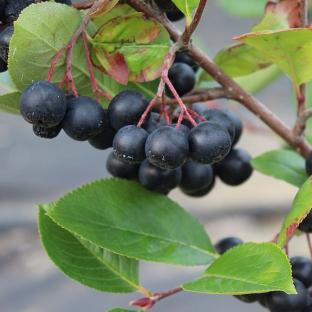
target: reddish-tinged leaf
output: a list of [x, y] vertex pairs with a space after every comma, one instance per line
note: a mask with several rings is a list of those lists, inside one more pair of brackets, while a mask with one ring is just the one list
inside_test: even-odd
[[298, 192], [295, 198], [290, 211], [285, 218], [285, 219], [278, 237], [278, 245], [282, 247], [286, 244], [289, 239], [294, 233], [300, 224], [306, 216], [310, 211], [312, 207], [312, 178], [309, 178], [304, 184]]
[[[110, 12], [112, 18], [106, 21], [94, 36], [92, 43], [94, 50], [94, 54], [97, 59], [95, 63], [100, 63], [104, 71], [106, 72], [123, 85], [129, 81], [136, 82], [144, 82], [154, 80], [160, 76], [162, 64], [165, 57], [169, 50], [170, 44], [169, 36], [161, 24], [152, 19], [146, 19], [142, 13], [129, 11], [129, 7], [125, 6], [125, 13], [117, 16], [113, 14], [115, 10], [122, 12], [123, 6], [119, 6]], [[123, 71], [120, 73], [120, 66]]]
[[120, 0], [100, 0], [102, 1], [98, 1], [98, 3], [90, 13], [89, 11], [89, 14], [92, 18], [105, 14], [111, 10], [116, 6], [119, 1]]

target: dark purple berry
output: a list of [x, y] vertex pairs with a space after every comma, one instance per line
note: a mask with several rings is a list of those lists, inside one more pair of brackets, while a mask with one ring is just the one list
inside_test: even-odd
[[209, 187], [214, 183], [214, 172], [212, 166], [203, 164], [197, 163], [193, 161], [187, 161], [182, 167], [182, 179], [180, 185], [181, 190], [185, 193], [188, 194], [196, 193], [205, 190]]
[[111, 152], [108, 157], [106, 164], [107, 171], [113, 176], [116, 177], [132, 180], [132, 179], [136, 179], [138, 175], [139, 165], [137, 164], [132, 164], [124, 162], [119, 159], [115, 156], [113, 152]]
[[3, 61], [7, 62], [8, 60], [9, 46], [11, 39], [13, 35], [13, 26], [8, 26], [3, 30], [1, 31], [0, 36], [0, 56]]
[[272, 312], [299, 312], [307, 306], [308, 298], [308, 292], [304, 284], [299, 281], [295, 279], [294, 282], [297, 291], [297, 295], [289, 295], [283, 292], [274, 292], [267, 294], [266, 298], [266, 302], [268, 309]]
[[146, 122], [142, 125], [142, 129], [143, 127], [149, 134], [151, 133], [158, 128], [162, 126], [165, 126], [166, 124], [165, 120], [160, 116], [160, 114], [153, 112], [151, 112], [150, 116]]
[[229, 238], [225, 238], [216, 243], [215, 248], [218, 253], [222, 255], [223, 254], [227, 251], [234, 247], [239, 246], [237, 245], [243, 244], [243, 241], [240, 239], [236, 237], [227, 237]]
[[39, 81], [32, 84], [28, 87], [25, 90], [22, 94], [20, 100], [20, 110], [23, 117], [26, 121], [32, 124], [39, 125], [45, 127], [51, 127], [59, 125], [65, 117], [66, 109], [66, 99], [64, 93], [58, 87], [51, 83], [47, 81]]
[[209, 194], [213, 188], [214, 188], [216, 179], [214, 175], [213, 177], [213, 180], [211, 184], [205, 188], [195, 192], [190, 192], [186, 194], [191, 197], [197, 198], [205, 196]]
[[168, 126], [164, 126], [157, 129], [151, 134], [149, 136], [146, 142], [145, 150], [146, 156], [150, 163], [160, 168], [165, 169], [174, 169], [184, 164], [188, 156], [189, 147], [187, 137], [184, 132], [176, 128]]
[[244, 150], [240, 149], [233, 149], [225, 159], [215, 165], [216, 172], [220, 179], [225, 183], [232, 186], [236, 186], [240, 185], [248, 180], [252, 174], [253, 169], [250, 163], [251, 157], [249, 153]]
[[300, 224], [299, 226], [299, 230], [306, 233], [312, 233], [312, 211], [310, 211], [310, 212]]
[[308, 288], [312, 285], [312, 262], [310, 259], [303, 257], [294, 257], [289, 260], [291, 261], [293, 277], [301, 282]]
[[114, 152], [117, 158], [125, 162], [132, 163], [139, 163], [146, 159], [145, 152], [145, 145], [148, 135], [147, 131], [142, 128], [139, 128], [134, 125], [129, 125], [120, 129], [115, 136], [113, 142], [113, 146]]
[[[174, 63], [171, 67], [168, 73], [168, 76], [178, 94], [182, 96], [192, 91], [195, 86], [196, 79], [195, 74], [192, 68], [188, 65], [184, 63]], [[167, 91], [168, 95], [172, 96], [171, 90], [167, 89]]]
[[97, 135], [88, 140], [88, 141], [90, 144], [92, 146], [97, 149], [101, 150], [105, 150], [112, 147], [114, 137], [116, 133], [116, 132], [109, 127], [105, 127], [102, 132]]
[[89, 97], [83, 96], [71, 98], [67, 102], [68, 108], [63, 124], [63, 128], [68, 136], [75, 140], [82, 141], [86, 141], [99, 134], [107, 127], [107, 118], [105, 110], [101, 106], [100, 104], [93, 99]]
[[177, 52], [176, 55], [175, 62], [178, 63], [184, 63], [190, 66], [196, 73], [199, 68], [199, 66], [198, 65], [187, 52]]
[[139, 171], [139, 183], [147, 189], [153, 192], [159, 192], [157, 193], [167, 194], [173, 189], [178, 186], [181, 180], [182, 173], [180, 168], [172, 170], [164, 170], [153, 165], [146, 160], [141, 164]]
[[306, 159], [306, 171], [309, 177], [310, 176], [312, 175], [312, 152], [311, 152]]
[[133, 125], [138, 123], [141, 116], [144, 112], [147, 107], [148, 103], [142, 94], [134, 91], [123, 91], [113, 98], [109, 105], [108, 110], [108, 114], [111, 127], [116, 131], [123, 127], [127, 125]]
[[208, 121], [213, 122], [218, 124], [227, 130], [230, 136], [232, 141], [234, 141], [235, 137], [235, 125], [233, 121], [230, 118], [225, 111], [218, 109], [207, 109], [206, 111], [202, 112], [202, 116]]
[[227, 130], [221, 126], [215, 123], [209, 122], [203, 122], [198, 125], [191, 130], [189, 134], [189, 139], [190, 157], [195, 161], [206, 164], [212, 164], [221, 161], [230, 151], [232, 142]]
[[58, 136], [62, 129], [62, 125], [61, 124], [50, 128], [46, 128], [41, 126], [35, 125], [33, 125], [33, 131], [36, 136], [47, 139], [52, 139]]
[[166, 13], [167, 18], [171, 21], [174, 22], [180, 21], [181, 20], [186, 17], [185, 16], [184, 13], [177, 8], [173, 8], [175, 9], [170, 10], [167, 12]]

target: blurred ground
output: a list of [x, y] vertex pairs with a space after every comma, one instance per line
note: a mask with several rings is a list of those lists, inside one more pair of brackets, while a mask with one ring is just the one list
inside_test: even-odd
[[[89, 181], [106, 176], [105, 165], [105, 153], [93, 149], [86, 144], [72, 141], [62, 134], [59, 138], [50, 142], [33, 137], [30, 126], [17, 117], [1, 114], [0, 119], [0, 289], [0, 312], [86, 312], [104, 311], [110, 307], [125, 306], [132, 297], [106, 295], [88, 289], [64, 277], [52, 264], [42, 250], [38, 239], [36, 227], [36, 204], [53, 200], [69, 190]], [[229, 188], [218, 183], [212, 194], [205, 198], [198, 200], [187, 198], [177, 191], [170, 196], [181, 203], [205, 224], [213, 240], [229, 235], [237, 235], [248, 241], [264, 241], [272, 238], [280, 225], [282, 215], [289, 207], [296, 190], [286, 184], [256, 173], [248, 184], [238, 188]], [[245, 32], [254, 21], [249, 20], [239, 21], [224, 14], [215, 5], [211, 3], [198, 33], [201, 43], [213, 55], [221, 46], [231, 43], [231, 36]], [[155, 311], [189, 312], [210, 311], [256, 312], [264, 311], [259, 306], [242, 304], [233, 298], [185, 294], [165, 301], [155, 308]], [[204, 268], [188, 269], [161, 265], [143, 264], [141, 272], [143, 284], [156, 291], [172, 287], [195, 276]], [[287, 122], [292, 122], [292, 109], [290, 103], [290, 84], [283, 78], [261, 94], [260, 98]], [[246, 133], [240, 145], [246, 148], [254, 155], [279, 146], [280, 142], [269, 132]], [[291, 253], [305, 254], [305, 240], [297, 239], [291, 246]], [[238, 112], [256, 126], [260, 125], [252, 116], [243, 109]]]

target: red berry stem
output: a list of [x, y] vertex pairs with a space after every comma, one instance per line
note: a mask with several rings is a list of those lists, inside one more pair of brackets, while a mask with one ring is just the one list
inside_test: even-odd
[[161, 111], [160, 116], [163, 116], [167, 125], [171, 124], [170, 123], [170, 119], [169, 114], [167, 109], [166, 98], [165, 93], [162, 94], [162, 98]]

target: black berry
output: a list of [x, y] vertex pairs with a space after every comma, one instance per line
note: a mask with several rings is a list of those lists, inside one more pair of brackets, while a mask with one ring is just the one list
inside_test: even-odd
[[306, 233], [312, 233], [312, 210], [305, 218], [301, 223], [299, 226], [299, 230]]
[[177, 8], [173, 8], [175, 9], [170, 10], [167, 12], [166, 13], [167, 18], [171, 21], [174, 22], [182, 20], [185, 16], [184, 13]]
[[175, 62], [178, 63], [184, 63], [190, 66], [196, 73], [199, 68], [199, 66], [198, 65], [187, 52], [177, 52], [176, 55]]
[[[171, 67], [168, 73], [168, 76], [178, 94], [182, 96], [193, 90], [195, 86], [196, 79], [195, 74], [192, 68], [188, 65], [184, 63], [174, 63]], [[168, 91], [168, 95], [172, 96], [172, 95], [169, 89]]]
[[214, 188], [216, 179], [214, 174], [213, 179], [213, 180], [211, 184], [207, 186], [207, 187], [195, 192], [191, 192], [187, 193], [188, 196], [196, 198], [205, 196], [210, 193], [213, 188]]
[[108, 171], [112, 176], [127, 179], [136, 179], [138, 175], [139, 165], [137, 164], [131, 164], [124, 162], [117, 158], [113, 152], [111, 152], [108, 157], [106, 164], [106, 168]]
[[83, 96], [70, 98], [67, 102], [68, 106], [66, 115], [63, 124], [64, 131], [72, 138], [79, 141], [84, 141], [90, 139], [95, 136], [101, 133], [103, 129], [107, 127], [107, 119], [105, 110], [93, 99], [89, 97]]
[[312, 284], [312, 262], [310, 259], [303, 257], [294, 257], [289, 260], [291, 261], [293, 277], [302, 282], [307, 288], [311, 286]]
[[7, 62], [5, 62], [1, 57], [0, 59], [0, 72], [3, 72], [7, 71], [8, 67]]
[[38, 81], [29, 86], [22, 94], [20, 100], [20, 110], [23, 117], [27, 122], [45, 127], [51, 127], [59, 125], [62, 121], [65, 115], [66, 111], [66, 98], [63, 92], [58, 87], [47, 81]]
[[0, 34], [0, 56], [6, 63], [8, 60], [9, 45], [13, 34], [13, 26], [7, 26]]
[[266, 298], [266, 302], [268, 309], [272, 312], [299, 312], [306, 307], [308, 298], [308, 292], [303, 283], [295, 279], [294, 282], [297, 291], [297, 295], [289, 295], [283, 292], [274, 292], [267, 294]]
[[182, 173], [180, 168], [172, 170], [164, 170], [157, 167], [152, 164], [146, 159], [141, 165], [139, 171], [139, 183], [147, 189], [151, 191], [160, 193], [164, 194], [168, 194], [171, 190], [178, 186], [181, 180]]
[[113, 129], [118, 130], [123, 127], [127, 125], [135, 124], [139, 121], [141, 116], [147, 107], [148, 103], [142, 94], [134, 91], [123, 91], [113, 98], [113, 99], [110, 103], [108, 108], [108, 112], [110, 123]]
[[165, 169], [173, 169], [177, 168], [183, 164], [186, 160], [188, 156], [189, 147], [187, 137], [184, 132], [176, 128], [168, 126], [164, 126], [157, 129], [151, 134], [149, 136], [146, 142], [145, 150], [146, 156], [150, 163], [160, 168]]
[[309, 176], [311, 176], [312, 174], [312, 152], [311, 152], [306, 159], [306, 171]]
[[250, 294], [246, 295], [238, 295], [234, 297], [241, 301], [245, 303], [254, 303], [258, 301], [259, 299], [259, 295], [257, 294]]
[[142, 126], [148, 133], [151, 133], [158, 128], [162, 126], [166, 125], [165, 121], [160, 115], [160, 114], [153, 112], [151, 112], [150, 116], [148, 119]]
[[104, 150], [109, 148], [112, 147], [114, 137], [116, 133], [114, 130], [109, 127], [105, 127], [99, 134], [95, 136], [88, 140], [88, 141], [90, 144], [92, 146], [97, 149]]
[[[190, 128], [184, 124], [181, 124], [178, 129], [183, 132], [187, 137], [190, 131]], [[170, 125], [170, 126], [174, 128], [176, 128], [177, 124], [175, 123]]]
[[62, 125], [61, 124], [50, 128], [46, 128], [41, 126], [35, 125], [33, 125], [33, 131], [35, 135], [39, 137], [48, 139], [52, 139], [58, 136], [62, 129]]
[[201, 123], [190, 131], [189, 136], [190, 157], [195, 161], [206, 164], [210, 164], [221, 161], [230, 151], [231, 147], [231, 139], [227, 130], [221, 126], [215, 123], [206, 122]]
[[113, 142], [113, 146], [114, 152], [117, 158], [123, 161], [131, 163], [139, 163], [145, 160], [145, 145], [148, 135], [147, 131], [142, 128], [139, 128], [134, 125], [129, 125], [120, 129], [115, 136]]
[[225, 111], [218, 109], [208, 109], [202, 113], [202, 116], [208, 121], [216, 123], [220, 125], [228, 131], [232, 141], [234, 141], [235, 137], [235, 125], [231, 119], [230, 119]]
[[243, 242], [240, 238], [234, 237], [227, 237], [229, 238], [225, 238], [216, 243], [215, 248], [218, 253], [222, 255], [223, 254], [227, 251], [234, 247], [239, 246], [237, 245], [243, 244]]
[[5, 14], [5, 18], [7, 23], [10, 23], [16, 20], [21, 12], [28, 6], [33, 3], [35, 3], [35, 0], [6, 0]]
[[185, 193], [188, 194], [196, 193], [206, 189], [213, 184], [214, 180], [214, 172], [212, 166], [203, 164], [197, 163], [193, 161], [187, 161], [182, 167], [182, 179], [180, 185], [181, 190]]
[[164, 12], [168, 12], [168, 11], [176, 9], [176, 7], [172, 1], [170, 0], [155, 0], [155, 2], [159, 9]]
[[226, 111], [226, 113], [227, 117], [231, 120], [234, 125], [235, 129], [235, 135], [234, 137], [232, 146], [234, 146], [237, 144], [241, 137], [243, 130], [243, 125], [241, 120], [237, 114], [231, 111]]
[[216, 172], [220, 179], [225, 183], [232, 186], [236, 186], [240, 185], [249, 179], [252, 174], [253, 169], [250, 163], [251, 158], [250, 154], [245, 151], [241, 149], [233, 149], [226, 158], [215, 166]]

